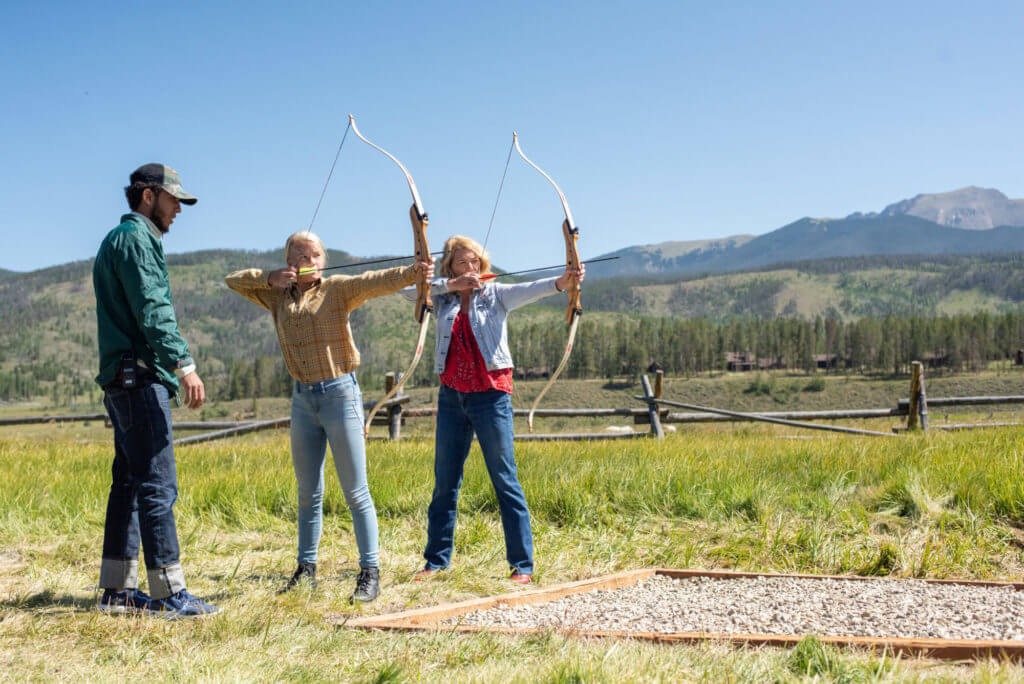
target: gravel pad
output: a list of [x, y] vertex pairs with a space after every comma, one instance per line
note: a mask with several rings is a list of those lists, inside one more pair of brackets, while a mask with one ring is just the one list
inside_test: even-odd
[[1024, 640], [1024, 592], [1011, 588], [928, 583], [920, 580], [845, 580], [774, 577], [723, 579], [700, 577], [675, 579], [657, 574], [634, 585], [613, 590], [580, 593], [549, 602], [515, 606], [500, 606], [447, 619], [441, 624], [546, 628], [586, 631], [606, 630], [663, 633], [724, 633], [964, 639], [977, 640]]

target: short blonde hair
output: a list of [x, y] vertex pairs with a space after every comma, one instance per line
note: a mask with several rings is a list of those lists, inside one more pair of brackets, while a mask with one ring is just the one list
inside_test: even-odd
[[444, 245], [444, 252], [440, 267], [440, 276], [447, 278], [455, 277], [451, 270], [451, 266], [456, 251], [463, 248], [471, 251], [480, 259], [480, 273], [489, 272], [491, 264], [490, 256], [476, 240], [465, 236], [455, 235], [448, 238]]
[[302, 230], [294, 233], [287, 238], [284, 253], [286, 264], [290, 256], [291, 249], [294, 243], [299, 242], [310, 242], [318, 246], [320, 250], [324, 255], [326, 263], [327, 252], [322, 241], [319, 236], [309, 231]]

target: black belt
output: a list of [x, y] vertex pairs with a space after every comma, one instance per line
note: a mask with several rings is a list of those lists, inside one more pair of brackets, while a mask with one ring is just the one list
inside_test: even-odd
[[[159, 380], [155, 372], [141, 362], [137, 362], [135, 366], [136, 376], [136, 388], [147, 386]], [[101, 387], [104, 391], [112, 389], [125, 389], [123, 385], [123, 371], [119, 369], [116, 374], [114, 380]]]

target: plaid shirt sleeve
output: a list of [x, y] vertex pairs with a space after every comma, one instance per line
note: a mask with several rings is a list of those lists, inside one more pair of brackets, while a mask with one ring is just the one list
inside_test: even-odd
[[269, 274], [259, 269], [244, 269], [228, 275], [225, 279], [227, 286], [244, 297], [266, 309], [272, 310], [274, 304], [281, 293], [270, 286], [268, 280]]
[[410, 266], [365, 272], [355, 276], [332, 276], [325, 281], [329, 288], [329, 292], [339, 295], [345, 301], [347, 309], [351, 311], [361, 306], [371, 299], [393, 293], [416, 282], [417, 270], [415, 264]]

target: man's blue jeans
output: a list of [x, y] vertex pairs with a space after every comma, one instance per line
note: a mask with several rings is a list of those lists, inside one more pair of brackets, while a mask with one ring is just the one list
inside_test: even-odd
[[294, 383], [290, 428], [293, 464], [298, 486], [298, 563], [316, 563], [322, 528], [322, 507], [324, 487], [323, 471], [327, 443], [330, 443], [336, 471], [351, 515], [362, 567], [378, 567], [378, 525], [375, 507], [368, 487], [363, 426], [363, 409], [361, 392], [353, 372], [333, 379], [317, 383]]
[[136, 588], [138, 584], [138, 561], [140, 538], [146, 564], [150, 594], [155, 598], [164, 598], [186, 587], [179, 557], [179, 549], [173, 508], [178, 493], [171, 423], [168, 388], [155, 382], [131, 389], [109, 388], [105, 391], [104, 402], [114, 429], [115, 455], [112, 467], [112, 482], [107, 507], [100, 580], [100, 588]]
[[513, 413], [510, 395], [498, 390], [470, 393], [462, 393], [442, 385], [439, 391], [435, 446], [435, 485], [432, 500], [428, 510], [428, 540], [424, 555], [427, 569], [439, 569], [449, 566], [453, 549], [458, 494], [474, 432], [477, 436], [488, 472], [496, 493], [504, 531], [507, 561], [512, 569], [523, 574], [533, 574], [532, 536], [527, 501], [517, 477], [513, 440]]

